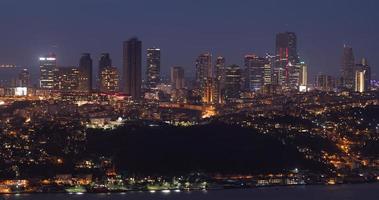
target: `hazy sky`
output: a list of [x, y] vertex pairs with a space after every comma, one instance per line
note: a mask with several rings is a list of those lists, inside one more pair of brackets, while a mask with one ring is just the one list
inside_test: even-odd
[[171, 66], [178, 65], [185, 67], [187, 73], [193, 73], [195, 56], [209, 50], [214, 56], [221, 55], [226, 56], [227, 64], [242, 64], [243, 56], [248, 53], [262, 55], [266, 52], [274, 52], [275, 35], [277, 32], [292, 31], [297, 33], [299, 54], [304, 61], [309, 64], [309, 69], [312, 75], [318, 72], [329, 73], [335, 75], [339, 72], [342, 49], [344, 43], [352, 46], [357, 59], [363, 56], [367, 57], [374, 73], [378, 73], [379, 59], [379, 0], [232, 0], [71, 0], [0, 0], [0, 63], [10, 63], [30, 67], [38, 71], [38, 57], [49, 52], [55, 52], [58, 57], [58, 64], [64, 66], [77, 65], [81, 52], [90, 52], [96, 69], [100, 52], [109, 52], [115, 66], [121, 67], [122, 53], [122, 42], [135, 35], [143, 41], [143, 49], [154, 46], [162, 48], [162, 71], [166, 74]]

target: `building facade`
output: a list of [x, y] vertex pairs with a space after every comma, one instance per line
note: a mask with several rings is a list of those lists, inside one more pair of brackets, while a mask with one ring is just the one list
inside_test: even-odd
[[139, 100], [141, 97], [141, 86], [142, 82], [141, 71], [141, 58], [142, 60], [141, 54], [142, 42], [136, 38], [132, 38], [129, 40], [124, 42], [123, 45], [123, 68], [124, 90], [126, 94], [131, 96], [134, 100]]

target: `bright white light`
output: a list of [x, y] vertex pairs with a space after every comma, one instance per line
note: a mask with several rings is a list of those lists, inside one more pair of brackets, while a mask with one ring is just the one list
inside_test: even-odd
[[46, 60], [51, 61], [55, 61], [57, 59], [53, 57], [49, 57], [47, 58], [46, 59]]
[[170, 193], [172, 191], [168, 190], [162, 190], [162, 193]]
[[27, 94], [27, 87], [16, 87], [15, 90], [15, 94], [14, 92], [15, 96], [26, 96]]
[[39, 60], [42, 61], [46, 60], [46, 58], [42, 57], [40, 57]]

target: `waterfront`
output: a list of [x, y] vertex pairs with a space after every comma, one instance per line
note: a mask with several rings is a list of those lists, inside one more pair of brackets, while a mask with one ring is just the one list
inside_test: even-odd
[[220, 190], [204, 191], [182, 192], [157, 192], [153, 193], [149, 192], [132, 192], [124, 193], [102, 194], [31, 194], [9, 195], [2, 195], [3, 199], [10, 200], [16, 199], [19, 200], [43, 200], [54, 199], [58, 200], [75, 199], [88, 200], [92, 199], [96, 200], [109, 199], [115, 200], [128, 199], [139, 200], [154, 199], [158, 200], [163, 199], [173, 200], [182, 199], [201, 200], [205, 199], [214, 200], [227, 200], [231, 199], [236, 200], [259, 199], [265, 200], [279, 199], [322, 199], [329, 200], [340, 199], [349, 200], [362, 199], [366, 200], [377, 199], [379, 195], [379, 183], [373, 184], [353, 184], [329, 186], [300, 186], [278, 187], [272, 187], [249, 189]]

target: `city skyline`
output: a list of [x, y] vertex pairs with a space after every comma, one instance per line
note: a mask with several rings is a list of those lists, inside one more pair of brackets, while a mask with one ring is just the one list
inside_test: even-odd
[[[111, 16], [103, 16], [100, 21], [88, 19], [104, 5], [101, 1], [83, 1], [74, 6], [70, 3], [49, 4], [42, 1], [34, 1], [30, 6], [35, 9], [31, 11], [21, 8], [22, 18], [29, 15], [31, 19], [39, 19], [43, 14], [35, 14], [42, 9], [46, 9], [50, 12], [57, 11], [41, 21], [48, 29], [49, 34], [36, 31], [40, 25], [33, 21], [27, 24], [16, 17], [9, 17], [6, 10], [2, 11], [3, 19], [12, 21], [16, 23], [5, 23], [4, 30], [16, 29], [17, 34], [9, 35], [7, 31], [0, 33], [0, 38], [3, 38], [3, 46], [0, 50], [0, 62], [15, 64], [38, 70], [38, 63], [35, 59], [49, 52], [57, 53], [59, 67], [76, 65], [81, 53], [89, 52], [95, 62], [99, 59], [99, 55], [104, 52], [109, 52], [114, 60], [114, 65], [120, 70], [122, 66], [122, 55], [120, 42], [137, 35], [143, 43], [142, 72], [145, 72], [146, 49], [153, 46], [162, 49], [162, 74], [168, 77], [171, 66], [182, 66], [187, 71], [186, 75], [194, 75], [194, 59], [202, 52], [211, 52], [213, 57], [224, 56], [227, 60], [227, 65], [236, 64], [242, 66], [244, 55], [253, 53], [259, 56], [264, 56], [266, 52], [275, 53], [275, 35], [280, 32], [290, 31], [296, 33], [298, 38], [297, 46], [300, 57], [308, 64], [310, 77], [314, 77], [319, 72], [334, 75], [339, 74], [342, 50], [344, 43], [353, 47], [357, 61], [366, 56], [372, 68], [372, 77], [377, 79], [377, 66], [379, 62], [376, 56], [378, 38], [376, 32], [376, 12], [370, 12], [378, 3], [374, 1], [368, 1], [364, 4], [352, 1], [345, 1], [321, 2], [323, 6], [289, 1], [285, 7], [296, 5], [296, 14], [285, 13], [278, 23], [273, 19], [284, 12], [272, 1], [255, 5], [251, 3], [242, 4], [237, 3], [230, 7], [231, 1], [221, 1], [218, 5], [222, 11], [227, 10], [237, 15], [219, 15], [216, 8], [212, 7], [210, 17], [203, 8], [198, 8], [198, 14], [191, 19], [180, 13], [189, 14], [194, 5], [187, 2], [179, 4], [171, 1], [163, 1], [158, 3], [113, 1], [105, 6], [105, 10], [113, 9]], [[129, 9], [133, 6], [140, 7], [147, 5], [162, 7], [169, 4], [173, 9], [165, 14], [155, 11], [148, 7], [149, 14], [145, 12], [140, 13], [134, 22], [129, 19], [135, 11]], [[273, 17], [261, 12], [246, 12], [246, 8], [260, 7], [276, 13]], [[108, 23], [114, 32], [106, 33], [102, 30], [94, 31], [93, 26]], [[147, 20], [153, 14], [157, 20], [157, 24], [148, 26]], [[6, 2], [0, 8], [15, 8], [16, 3]], [[366, 27], [371, 31], [360, 31], [354, 24]], [[325, 16], [316, 17], [316, 10], [321, 11]], [[65, 31], [72, 28], [78, 29], [75, 34]], [[65, 24], [62, 19], [72, 20], [72, 25]], [[79, 8], [84, 8], [84, 15], [79, 15]], [[68, 13], [55, 10], [60, 6]], [[26, 28], [32, 28], [27, 34], [23, 34]], [[126, 8], [129, 12], [121, 12], [121, 8]], [[201, 27], [201, 32], [194, 27]], [[300, 19], [294, 15], [303, 16]], [[95, 72], [98, 66], [94, 65]], [[330, 23], [327, 17], [331, 17]], [[72, 16], [67, 15], [72, 12]], [[126, 28], [120, 24], [125, 24]]]

